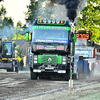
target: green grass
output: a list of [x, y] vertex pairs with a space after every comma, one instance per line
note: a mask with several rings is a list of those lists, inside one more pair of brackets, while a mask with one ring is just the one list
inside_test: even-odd
[[87, 96], [83, 98], [77, 99], [78, 100], [100, 100], [100, 92], [96, 93], [95, 93]]

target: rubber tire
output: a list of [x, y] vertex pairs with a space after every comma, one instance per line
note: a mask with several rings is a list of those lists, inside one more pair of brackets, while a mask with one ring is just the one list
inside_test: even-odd
[[90, 72], [89, 70], [89, 77], [93, 77], [94, 73], [94, 66], [93, 64], [93, 68]]
[[18, 67], [15, 67], [15, 71], [17, 74], [19, 70]]
[[89, 70], [89, 77], [93, 77], [94, 73], [94, 72], [93, 68], [90, 72]]
[[37, 80], [37, 74], [35, 73], [31, 70], [30, 69], [30, 74], [31, 80]]
[[[79, 78], [79, 73], [77, 71], [77, 74], [73, 75], [73, 79], [78, 80]], [[78, 75], [78, 76], [77, 77], [77, 75]]]
[[13, 68], [13, 64], [11, 69], [7, 69], [7, 72], [15, 72], [15, 69]]
[[64, 78], [65, 81], [69, 81], [70, 77], [70, 71], [68, 74], [67, 72]]
[[43, 79], [43, 77], [41, 76], [39, 76], [39, 79]]
[[12, 70], [11, 69], [7, 69], [7, 72], [12, 72]]

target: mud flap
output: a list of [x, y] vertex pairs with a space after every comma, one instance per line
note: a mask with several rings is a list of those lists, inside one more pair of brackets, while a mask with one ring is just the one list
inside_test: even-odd
[[88, 60], [84, 60], [83, 69], [84, 74], [87, 75], [88, 75]]
[[86, 60], [79, 60], [77, 64], [78, 65], [78, 69], [79, 79], [84, 78], [87, 76], [88, 76], [88, 61]]

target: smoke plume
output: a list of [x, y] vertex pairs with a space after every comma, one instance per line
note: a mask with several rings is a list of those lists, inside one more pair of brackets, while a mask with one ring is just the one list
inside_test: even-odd
[[[65, 5], [65, 7], [67, 10], [67, 11], [66, 17], [70, 18], [68, 19], [74, 21], [77, 16], [77, 12], [78, 14], [80, 10], [81, 11], [84, 7], [87, 0], [51, 0], [51, 3], [56, 3], [61, 5]], [[63, 12], [63, 11], [62, 10], [62, 12]]]

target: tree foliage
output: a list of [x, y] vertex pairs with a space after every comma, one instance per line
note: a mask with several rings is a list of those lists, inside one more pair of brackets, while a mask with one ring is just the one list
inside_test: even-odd
[[3, 1], [5, 0], [0, 0], [0, 2]]
[[87, 3], [86, 7], [81, 11], [80, 16], [79, 18], [78, 16], [78, 24], [76, 28], [78, 31], [79, 28], [83, 28], [84, 29], [93, 31], [92, 40], [97, 43], [100, 43], [100, 0], [88, 0]]
[[29, 11], [24, 13], [26, 17], [26, 19], [25, 17], [26, 21], [30, 20], [32, 24], [34, 18], [35, 20], [37, 18], [37, 14], [36, 9], [38, 9], [38, 1], [34, 0], [30, 0], [30, 5], [27, 6], [28, 10]]
[[7, 14], [6, 9], [3, 5], [1, 5], [0, 10], [0, 36], [8, 36], [6, 37], [10, 39], [10, 35], [13, 34], [14, 30], [14, 24], [13, 26], [14, 23], [12, 18], [11, 17], [7, 17], [6, 14]]
[[50, 1], [51, 0], [45, 1], [47, 0], [30, 0], [30, 5], [27, 6], [28, 10], [28, 12], [25, 12], [26, 20], [26, 22], [30, 21], [32, 24], [34, 19], [39, 19], [37, 18], [41, 19], [39, 18], [45, 19], [49, 19], [54, 17], [53, 13], [54, 11], [53, 7], [55, 6], [51, 4]]
[[[19, 39], [26, 39], [26, 35], [23, 35], [19, 33], [15, 34], [14, 34], [12, 39], [14, 40]], [[31, 35], [29, 33], [29, 41], [31, 39]]]
[[12, 27], [14, 23], [12, 18], [10, 17], [6, 17], [7, 11], [6, 13], [6, 8], [2, 5], [1, 4], [0, 13], [0, 21], [1, 25], [0, 23], [0, 29], [2, 29], [6, 26]]
[[[22, 53], [23, 49], [19, 49], [21, 48], [17, 45], [15, 48], [16, 51], [17, 49], [17, 54], [18, 58], [23, 58], [22, 57]], [[21, 59], [17, 59], [19, 60]]]
[[27, 37], [24, 35], [22, 35], [19, 33], [15, 34], [14, 35], [13, 40], [20, 39], [25, 39]]
[[0, 12], [0, 16], [5, 16], [7, 12], [6, 13], [6, 8], [2, 5], [1, 4]]

